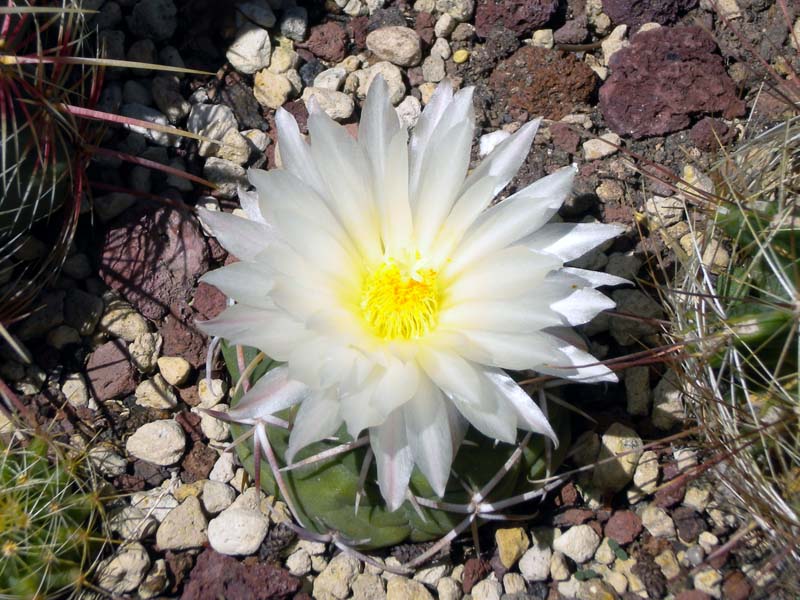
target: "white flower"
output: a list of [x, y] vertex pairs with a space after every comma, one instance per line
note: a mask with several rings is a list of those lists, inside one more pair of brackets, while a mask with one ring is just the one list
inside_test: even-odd
[[[531, 122], [500, 143], [474, 171], [468, 173], [474, 126], [471, 88], [454, 93], [448, 84], [439, 85], [409, 139], [388, 99], [386, 84], [378, 77], [369, 90], [356, 140], [313, 105], [308, 121], [310, 144], [304, 141], [292, 116], [280, 109], [276, 117], [283, 170], [250, 170], [249, 177], [258, 194], [239, 195], [249, 219], [201, 210], [201, 219], [239, 261], [203, 277], [237, 302], [202, 328], [208, 333], [257, 348], [286, 365], [281, 372], [257, 382], [244, 403], [253, 414], [266, 414], [300, 401], [290, 439], [287, 461], [302, 447], [334, 434], [343, 422], [354, 438], [367, 429], [377, 465], [380, 490], [392, 510], [403, 502], [413, 467], [417, 465], [438, 495], [443, 495], [454, 453], [468, 423], [490, 438], [512, 443], [518, 427], [557, 439], [541, 410], [502, 369], [529, 370], [582, 381], [615, 381], [614, 374], [585, 351], [559, 337], [559, 327], [583, 324], [614, 304], [594, 287], [625, 282], [617, 277], [562, 266], [619, 233], [619, 227], [596, 224], [547, 224], [569, 194], [576, 167], [567, 167], [545, 177], [490, 208], [493, 198], [508, 184], [525, 159], [540, 121]], [[276, 394], [276, 381], [283, 378], [295, 383]]]

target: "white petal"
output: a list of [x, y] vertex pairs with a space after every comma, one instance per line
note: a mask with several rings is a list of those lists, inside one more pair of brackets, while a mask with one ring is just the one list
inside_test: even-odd
[[464, 183], [463, 190], [467, 190], [488, 175], [497, 179], [493, 192], [493, 196], [500, 192], [516, 174], [527, 157], [534, 138], [541, 122], [541, 117], [525, 124], [516, 132], [508, 138], [499, 143], [493, 150], [470, 175]]
[[437, 88], [423, 111], [411, 135], [409, 146], [409, 165], [410, 189], [415, 190], [420, 173], [424, 156], [426, 152], [428, 143], [439, 121], [452, 102], [453, 96], [453, 90], [449, 80], [444, 80]]
[[506, 247], [537, 230], [551, 218], [569, 195], [574, 177], [577, 170], [573, 165], [559, 170], [554, 173], [535, 182], [481, 214], [459, 247], [448, 270], [452, 273], [457, 273], [473, 260], [495, 250]]
[[531, 368], [541, 373], [552, 375], [557, 377], [586, 383], [607, 382], [617, 382], [618, 378], [609, 368], [602, 364], [598, 364], [598, 360], [590, 354], [574, 346], [562, 342], [558, 355], [545, 364], [537, 365]]
[[535, 433], [545, 435], [551, 439], [557, 448], [559, 442], [558, 437], [553, 430], [547, 418], [536, 403], [513, 379], [501, 370], [488, 368], [484, 371], [484, 375], [500, 396], [508, 401], [515, 409], [518, 419], [518, 425]]
[[372, 402], [386, 415], [387, 415], [410, 400], [417, 392], [420, 382], [420, 375], [416, 364], [412, 362], [405, 363], [399, 360], [394, 359], [390, 363], [376, 387]]
[[411, 210], [409, 199], [409, 184], [407, 131], [403, 128], [395, 134], [390, 142], [389, 155], [384, 165], [384, 180], [375, 182], [375, 193], [380, 211], [382, 236], [387, 253], [391, 256], [410, 246], [413, 234]]
[[273, 278], [274, 274], [271, 269], [262, 263], [246, 262], [236, 262], [205, 274], [200, 279], [205, 283], [217, 287], [222, 293], [238, 302], [261, 308], [274, 308], [274, 303], [270, 297], [270, 293], [273, 287]]
[[392, 139], [400, 129], [400, 123], [396, 112], [389, 101], [387, 84], [382, 76], [377, 75], [371, 84], [363, 108], [358, 133], [358, 138], [372, 167], [373, 179], [379, 188], [384, 176], [386, 162], [391, 159], [389, 152], [389, 146]]
[[627, 285], [632, 283], [621, 277], [597, 271], [593, 271], [571, 267], [564, 267], [563, 271], [577, 277], [584, 279], [587, 283], [593, 287]]
[[278, 146], [283, 167], [320, 194], [325, 194], [326, 188], [312, 159], [310, 148], [301, 135], [294, 117], [283, 108], [279, 108], [276, 112], [275, 118], [278, 136]]
[[311, 154], [329, 191], [324, 197], [329, 204], [331, 211], [335, 214], [351, 237], [353, 242], [368, 260], [378, 262], [382, 254], [380, 239], [380, 225], [376, 207], [372, 195], [372, 184], [369, 164], [359, 144], [338, 124], [322, 111], [314, 111], [309, 117], [308, 125], [311, 135]]
[[519, 242], [533, 250], [556, 255], [566, 263], [580, 257], [604, 242], [622, 233], [626, 229], [618, 225], [610, 225], [599, 223], [551, 223], [544, 226]]
[[447, 407], [440, 391], [427, 377], [423, 377], [417, 392], [404, 409], [407, 439], [415, 462], [437, 495], [443, 497], [448, 479], [453, 458], [453, 447]]
[[613, 309], [615, 305], [614, 301], [600, 292], [587, 287], [576, 290], [567, 297], [551, 304], [550, 307], [564, 317], [569, 324], [574, 326], [586, 323], [603, 311]]
[[232, 343], [255, 347], [264, 352], [274, 360], [285, 361], [294, 346], [309, 336], [303, 324], [293, 320], [282, 311], [258, 309], [242, 305], [235, 305], [228, 308], [214, 319], [197, 324], [200, 329], [209, 335], [222, 337]]
[[448, 394], [462, 398], [467, 402], [477, 402], [480, 390], [480, 381], [475, 366], [462, 358], [454, 352], [439, 350], [427, 346], [420, 349], [419, 364], [436, 385]]
[[[550, 255], [538, 254], [522, 246], [514, 246], [496, 252], [470, 266], [450, 284], [447, 290], [447, 298], [454, 304], [470, 300], [510, 298], [524, 294], [542, 281], [549, 272], [561, 266], [560, 260]], [[443, 278], [446, 282], [450, 272], [448, 267], [443, 274]]]
[[300, 279], [295, 277], [280, 274], [273, 277], [274, 285], [270, 293], [270, 297], [276, 306], [280, 307], [299, 321], [306, 321], [312, 316], [337, 301], [335, 297], [330, 290], [323, 286], [315, 285], [307, 278]]
[[439, 326], [445, 328], [458, 331], [472, 329], [520, 333], [536, 331], [549, 326], [561, 324], [564, 320], [560, 315], [539, 302], [521, 301], [514, 299], [509, 301], [489, 300], [473, 300], [442, 308], [439, 319]]
[[299, 450], [313, 443], [335, 434], [343, 422], [339, 414], [339, 406], [334, 390], [323, 390], [315, 393], [302, 402], [293, 424], [286, 453], [286, 460], [291, 463]]
[[469, 166], [471, 141], [474, 127], [472, 121], [467, 121], [453, 125], [451, 129], [430, 143], [415, 197], [414, 227], [420, 251], [423, 256], [427, 254], [444, 221], [451, 209]]
[[237, 194], [241, 207], [245, 212], [248, 219], [265, 224], [268, 224], [260, 209], [258, 193], [254, 191], [247, 191], [241, 185], [237, 189]]
[[541, 332], [536, 332], [521, 334], [476, 330], [462, 332], [470, 341], [491, 357], [486, 364], [510, 370], [521, 370], [534, 368], [538, 365], [550, 362], [558, 351], [559, 344], [555, 343], [551, 337]]
[[277, 413], [306, 399], [310, 393], [309, 387], [289, 377], [289, 370], [287, 366], [283, 365], [274, 368], [265, 373], [228, 413], [233, 420], [243, 420], [248, 419], [257, 420], [263, 417]]
[[197, 213], [199, 218], [223, 247], [238, 259], [251, 261], [277, 238], [276, 230], [268, 225], [220, 211], [211, 211], [198, 206]]
[[516, 439], [517, 419], [514, 409], [508, 404], [498, 402], [497, 396], [487, 389], [477, 394], [479, 402], [473, 403], [464, 401], [456, 396], [449, 395], [450, 399], [461, 414], [468, 420], [470, 424], [487, 437], [509, 443], [514, 443]]
[[406, 434], [406, 429], [402, 410], [395, 410], [381, 426], [370, 428], [370, 441], [374, 454], [377, 468], [379, 488], [389, 510], [393, 511], [398, 509], [404, 501], [414, 464], [411, 450], [407, 443]]

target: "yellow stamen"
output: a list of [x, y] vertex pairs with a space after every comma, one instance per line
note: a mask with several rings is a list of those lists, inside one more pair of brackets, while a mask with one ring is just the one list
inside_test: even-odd
[[422, 337], [429, 333], [437, 325], [440, 297], [436, 270], [430, 269], [409, 270], [389, 259], [367, 276], [363, 283], [360, 306], [364, 318], [377, 336], [385, 340], [414, 339]]

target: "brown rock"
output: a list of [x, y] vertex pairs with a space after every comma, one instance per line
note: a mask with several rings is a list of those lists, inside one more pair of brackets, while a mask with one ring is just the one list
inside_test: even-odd
[[207, 337], [194, 325], [195, 315], [187, 306], [174, 314], [170, 314], [165, 318], [162, 326], [159, 330], [163, 339], [162, 353], [167, 356], [181, 356], [196, 368], [204, 364], [207, 346]]
[[622, 510], [614, 513], [605, 525], [604, 532], [605, 536], [615, 540], [621, 545], [625, 545], [630, 543], [638, 537], [642, 530], [642, 523], [640, 518], [634, 512], [627, 510]]
[[368, 31], [369, 19], [365, 16], [351, 18], [347, 25], [348, 31], [353, 40], [353, 42], [358, 50], [364, 50], [366, 47], [366, 38]]
[[300, 581], [283, 569], [267, 563], [251, 561], [245, 564], [233, 558], [219, 554], [207, 548], [198, 558], [181, 597], [182, 600], [215, 600], [219, 598], [233, 599], [274, 600], [293, 597], [300, 588]]
[[432, 14], [428, 12], [420, 12], [416, 16], [414, 29], [415, 31], [426, 46], [431, 46], [435, 41], [435, 35], [434, 28], [436, 20]]
[[554, 525], [558, 527], [571, 526], [583, 524], [596, 516], [593, 511], [588, 509], [571, 508], [558, 515], [554, 519]]
[[465, 562], [462, 585], [464, 593], [468, 594], [472, 590], [473, 586], [483, 579], [492, 569], [490, 562], [488, 561], [477, 558], [471, 558]]
[[101, 251], [100, 266], [100, 275], [108, 286], [119, 292], [143, 315], [152, 320], [158, 320], [166, 314], [172, 304], [184, 302], [189, 298], [196, 279], [208, 270], [208, 249], [196, 219], [187, 213], [165, 208], [154, 211], [132, 213], [118, 226], [110, 228], [106, 233]]
[[298, 47], [305, 48], [318, 57], [326, 61], [339, 62], [343, 60], [346, 56], [347, 34], [344, 28], [340, 24], [330, 21], [326, 23], [312, 27], [307, 41], [301, 44], [297, 44]]
[[686, 590], [679, 593], [675, 598], [675, 600], [711, 600], [711, 596], [701, 591], [697, 590]]
[[645, 23], [656, 22], [663, 25], [674, 23], [682, 13], [688, 11], [697, 4], [697, 0], [603, 0], [603, 10], [612, 20], [614, 24], [626, 24], [635, 30]]
[[732, 140], [736, 132], [721, 120], [709, 117], [705, 117], [691, 128], [689, 135], [691, 140], [699, 149], [710, 152], [717, 150]]
[[181, 475], [181, 480], [185, 483], [190, 483], [207, 478], [211, 471], [218, 457], [217, 452], [200, 442], [196, 442], [183, 459], [181, 463], [182, 470]]
[[[539, 116], [556, 120], [575, 111], [577, 105], [588, 102], [595, 88], [596, 76], [591, 69], [572, 55], [533, 46], [523, 46], [508, 58], [498, 64], [489, 79], [489, 87], [496, 91], [496, 102], [506, 105], [511, 118], [523, 121]], [[502, 107], [498, 107], [497, 112], [502, 113]]]
[[676, 527], [680, 539], [688, 543], [692, 543], [696, 541], [700, 533], [706, 529], [705, 523], [698, 513], [688, 507], [680, 506], [673, 511], [671, 516]]
[[490, 31], [497, 25], [503, 25], [521, 37], [546, 24], [558, 9], [558, 0], [479, 0], [476, 4], [475, 26], [477, 34], [482, 37], [487, 37]]
[[659, 489], [654, 496], [654, 503], [661, 508], [668, 508], [674, 506], [683, 500], [686, 490], [686, 477], [677, 477]]
[[557, 122], [552, 124], [549, 129], [552, 137], [553, 144], [559, 149], [572, 154], [576, 153], [581, 140], [580, 136], [569, 124]]
[[728, 118], [743, 114], [745, 104], [737, 97], [735, 84], [725, 71], [722, 57], [715, 53], [716, 45], [713, 39], [699, 27], [662, 27], [635, 35], [629, 47], [620, 50], [614, 54], [609, 65], [611, 74], [599, 91], [600, 107], [607, 124], [616, 133], [637, 138], [664, 134], [684, 129], [690, 124], [692, 116], [718, 111]]
[[727, 600], [747, 600], [750, 596], [752, 590], [751, 586], [746, 577], [741, 571], [733, 571], [726, 576], [722, 585], [723, 597]]
[[136, 377], [136, 371], [131, 362], [125, 343], [120, 340], [114, 340], [101, 345], [90, 354], [86, 368], [89, 386], [94, 397], [102, 401], [124, 396], [134, 392], [137, 384]]

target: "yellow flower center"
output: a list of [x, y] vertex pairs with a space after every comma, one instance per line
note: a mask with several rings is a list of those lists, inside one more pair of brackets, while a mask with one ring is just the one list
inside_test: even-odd
[[440, 293], [435, 270], [427, 268], [423, 269], [407, 268], [390, 258], [365, 278], [362, 288], [360, 307], [364, 318], [377, 336], [385, 340], [414, 339], [426, 336], [437, 324], [440, 299]]

